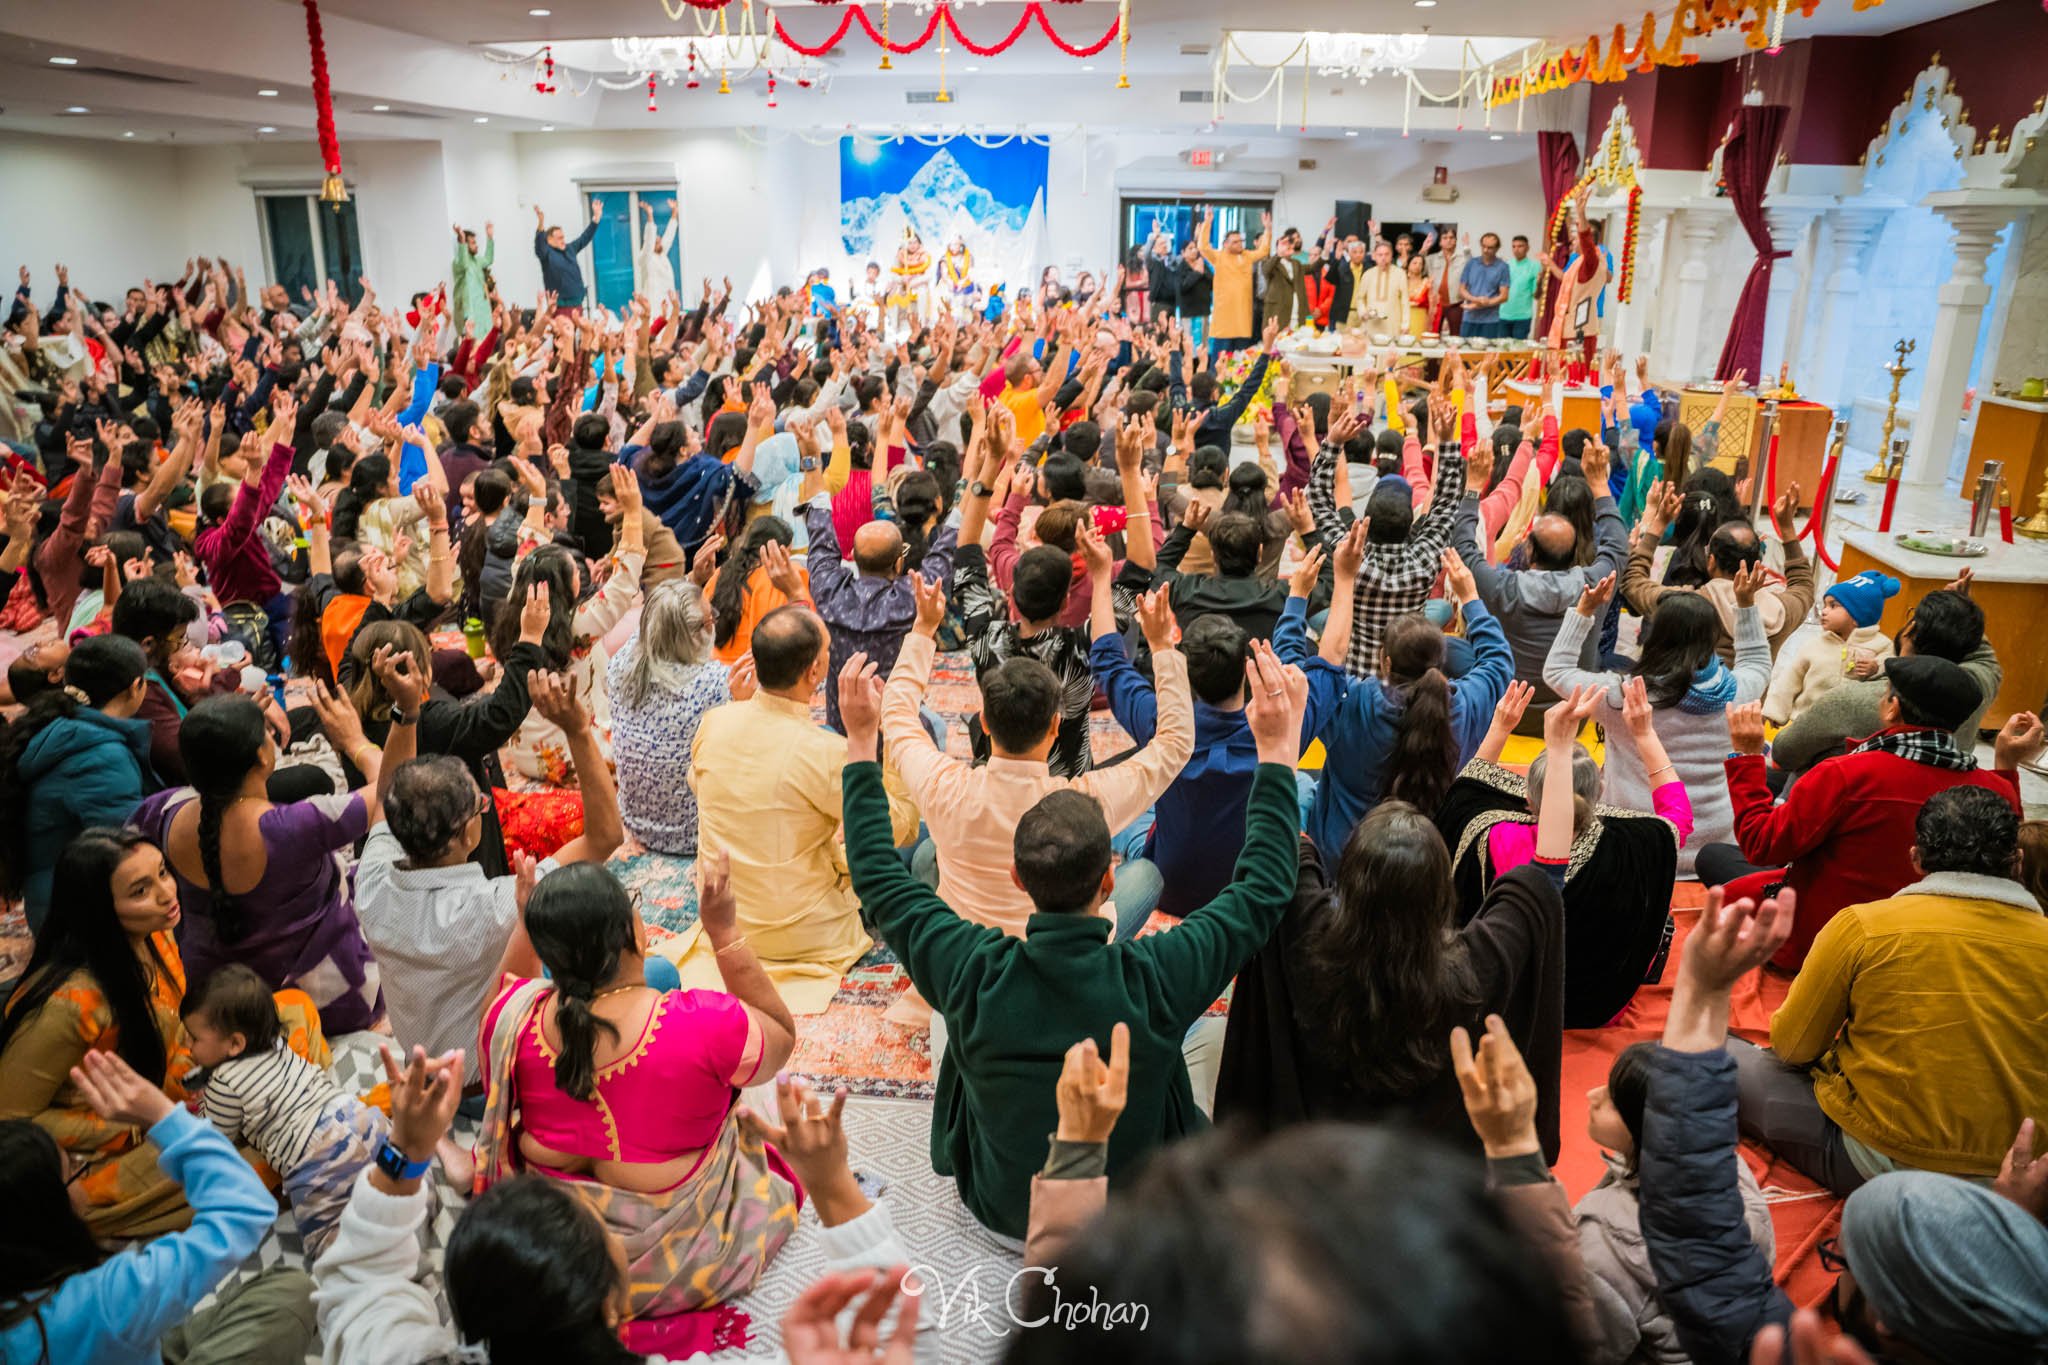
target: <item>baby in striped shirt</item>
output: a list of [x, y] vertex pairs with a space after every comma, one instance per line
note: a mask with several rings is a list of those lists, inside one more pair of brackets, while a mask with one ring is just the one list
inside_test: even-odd
[[270, 987], [249, 967], [230, 963], [187, 991], [181, 1006], [192, 1055], [206, 1070], [202, 1106], [205, 1117], [233, 1142], [250, 1144], [281, 1177], [298, 1226], [309, 1266], [330, 1244], [359, 1172], [374, 1161], [389, 1133], [387, 1115], [341, 1089], [331, 1073], [290, 1050]]

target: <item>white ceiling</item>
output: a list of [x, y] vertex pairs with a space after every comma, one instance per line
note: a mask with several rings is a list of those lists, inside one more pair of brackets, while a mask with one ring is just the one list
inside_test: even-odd
[[[952, 105], [905, 106], [905, 91], [937, 86], [935, 50], [893, 58], [894, 71], [877, 71], [879, 53], [857, 28], [826, 61], [831, 88], [798, 91], [785, 81], [770, 111], [758, 77], [729, 97], [665, 86], [651, 115], [644, 90], [611, 92], [589, 86], [594, 72], [615, 68], [608, 41], [615, 35], [681, 35], [696, 32], [694, 13], [671, 22], [660, 0], [322, 0], [334, 97], [342, 139], [439, 137], [483, 119], [500, 131], [753, 125], [800, 128], [915, 124], [994, 128], [1072, 125], [1164, 131], [1205, 128], [1215, 47], [1224, 31], [1250, 22], [1274, 31], [1429, 32], [1431, 53], [1455, 54], [1460, 38], [1569, 37], [1612, 26], [1620, 0], [1555, 0], [1535, 10], [1524, 0], [1443, 0], [1425, 9], [1408, 0], [1284, 0], [1250, 8], [1240, 0], [1132, 0], [1131, 90], [1116, 90], [1116, 47], [1080, 63], [1035, 32], [998, 57], [980, 58], [954, 48], [945, 60]], [[303, 8], [293, 0], [7, 0], [0, 8], [0, 127], [101, 138], [193, 142], [309, 138], [313, 125]], [[1385, 77], [1362, 86], [1319, 77], [1309, 135], [1401, 126], [1397, 87]], [[1981, 0], [1896, 0], [1859, 12], [1846, 0], [1823, 0], [1813, 19], [1791, 18], [1789, 35], [1884, 32], [1973, 6]], [[1114, 22], [1115, 0], [1046, 5], [1057, 30], [1070, 39], [1092, 40]], [[536, 95], [529, 67], [492, 64], [483, 51], [526, 53], [555, 42], [565, 93]], [[836, 26], [844, 7], [785, 0], [776, 11], [799, 40], [820, 41]], [[958, 6], [961, 27], [983, 42], [1008, 32], [1020, 10], [1010, 0]], [[1272, 132], [1275, 111], [1270, 102], [1232, 107], [1230, 125]], [[1740, 37], [1723, 33], [1700, 49], [1711, 60], [1741, 52]], [[894, 24], [923, 26], [912, 2], [898, 0]], [[77, 66], [52, 66], [51, 56], [75, 57]]]

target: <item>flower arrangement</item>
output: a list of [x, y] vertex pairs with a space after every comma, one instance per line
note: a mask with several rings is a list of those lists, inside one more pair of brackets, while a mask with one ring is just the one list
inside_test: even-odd
[[[1217, 359], [1214, 371], [1217, 382], [1219, 404], [1233, 401], [1238, 391], [1249, 379], [1260, 353], [1257, 347], [1249, 347]], [[1239, 416], [1239, 423], [1248, 425], [1271, 419], [1271, 384], [1280, 369], [1277, 364], [1269, 364], [1259, 386]]]

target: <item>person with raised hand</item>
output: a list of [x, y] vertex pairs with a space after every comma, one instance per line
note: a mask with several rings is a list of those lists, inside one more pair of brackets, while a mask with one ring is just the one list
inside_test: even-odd
[[1085, 1037], [1067, 1049], [1057, 1087], [1058, 1125], [1051, 1139], [1044, 1169], [1032, 1179], [1031, 1216], [1025, 1251], [1026, 1267], [1055, 1268], [1061, 1251], [1082, 1228], [1100, 1212], [1107, 1198], [1107, 1143], [1128, 1102], [1130, 1071], [1130, 1027], [1121, 1021], [1112, 1028], [1110, 1052], [1106, 1060], [1094, 1037]]
[[[881, 687], [871, 671], [844, 670], [840, 682], [848, 732], [845, 789], [848, 864], [863, 908], [907, 967], [915, 986], [957, 1033], [938, 1062], [940, 1096], [933, 1142], [935, 1169], [955, 1177], [963, 1200], [981, 1223], [1014, 1238], [1027, 1232], [1030, 1175], [1043, 1164], [1043, 1134], [1056, 1128], [1056, 1077], [1074, 1040], [1107, 1037], [1119, 1021], [1132, 1024], [1132, 1075], [1126, 1118], [1110, 1141], [1109, 1170], [1113, 1180], [1153, 1148], [1205, 1125], [1181, 1050], [1189, 1030], [1273, 927], [1291, 888], [1295, 820], [1293, 773], [1307, 688], [1299, 670], [1284, 667], [1262, 643], [1248, 662], [1248, 717], [1261, 761], [1247, 808], [1245, 841], [1232, 884], [1170, 932], [1111, 943], [1100, 908], [1113, 891], [1110, 830], [1099, 802], [1079, 789], [1051, 790], [1014, 820], [1011, 874], [1034, 904], [1022, 938], [967, 919], [914, 877], [889, 845], [879, 756]], [[1161, 668], [1174, 668], [1170, 639], [1162, 639]]]
[[[1732, 670], [1716, 653], [1717, 618], [1710, 602], [1699, 593], [1670, 593], [1659, 599], [1641, 633], [1639, 661], [1626, 674], [1580, 668], [1579, 650], [1605, 612], [1616, 585], [1612, 573], [1587, 588], [1566, 618], [1544, 664], [1544, 681], [1561, 693], [1590, 685], [1602, 690], [1592, 717], [1608, 737], [1604, 778], [1606, 800], [1618, 809], [1656, 811], [1655, 790], [1674, 779], [1683, 785], [1691, 808], [1694, 832], [1677, 851], [1677, 876], [1691, 877], [1702, 846], [1731, 838], [1735, 820], [1721, 768], [1727, 751], [1725, 716], [1730, 707], [1762, 699], [1771, 678], [1770, 648], [1753, 601], [1762, 573], [1744, 568], [1732, 581], [1736, 605], [1737, 646]], [[1658, 742], [1654, 749], [1639, 744], [1628, 718], [1624, 682], [1639, 677], [1650, 707], [1649, 724]]]
[[80, 1212], [75, 1183], [89, 1169], [84, 1157], [65, 1151], [40, 1125], [23, 1118], [0, 1119], [0, 1140], [9, 1213], [0, 1241], [0, 1354], [9, 1360], [88, 1361], [133, 1365], [169, 1360], [233, 1360], [279, 1365], [301, 1361], [314, 1340], [308, 1298], [313, 1284], [302, 1271], [279, 1266], [224, 1291], [208, 1309], [194, 1312], [258, 1246], [276, 1218], [276, 1202], [230, 1142], [110, 1051], [88, 1051], [69, 1072], [70, 1083], [101, 1120], [142, 1134], [156, 1150], [156, 1165], [190, 1202], [190, 1224], [124, 1254], [108, 1256]]
[[1572, 857], [1563, 890], [1566, 907], [1566, 1028], [1598, 1027], [1611, 1021], [1644, 982], [1657, 980], [1673, 933], [1668, 888], [1692, 825], [1691, 806], [1684, 787], [1673, 774], [1656, 732], [1643, 679], [1630, 677], [1622, 685], [1624, 723], [1651, 774], [1653, 811], [1628, 810], [1604, 802], [1602, 770], [1582, 744], [1569, 745], [1569, 770], [1553, 766], [1548, 749], [1529, 765], [1527, 777], [1500, 764], [1499, 756], [1533, 690], [1516, 682], [1498, 707], [1489, 734], [1439, 805], [1436, 821], [1448, 847], [1454, 850], [1454, 872], [1461, 915], [1476, 909], [1495, 878], [1535, 857], [1536, 819], [1553, 774], [1572, 791]]
[[[1029, 652], [1019, 652], [980, 674], [981, 723], [993, 757], [980, 767], [946, 754], [919, 720], [935, 659], [945, 603], [942, 587], [928, 584], [917, 589], [917, 615], [883, 690], [881, 726], [893, 766], [915, 800], [930, 833], [937, 892], [961, 917], [1021, 936], [1035, 911], [1035, 899], [1014, 877], [1012, 835], [1024, 813], [1052, 792], [1071, 791], [1096, 802], [1113, 829], [1123, 830], [1157, 802], [1193, 751], [1194, 730], [1185, 657], [1174, 646], [1173, 618], [1163, 590], [1142, 598], [1136, 614], [1152, 654], [1159, 693], [1158, 727], [1129, 762], [1062, 776], [1050, 762], [1068, 722], [1070, 692], [1050, 666]], [[1135, 859], [1120, 869], [1110, 900], [1121, 938], [1135, 932], [1158, 902], [1161, 881], [1154, 865]], [[1090, 531], [1083, 544], [1099, 599], [1107, 581], [1108, 550]], [[894, 1017], [913, 1024], [921, 1022], [915, 998], [901, 1002]]]

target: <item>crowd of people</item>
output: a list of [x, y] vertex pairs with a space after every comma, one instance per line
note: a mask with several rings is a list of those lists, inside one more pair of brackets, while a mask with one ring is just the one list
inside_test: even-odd
[[[745, 1299], [794, 1237], [821, 1237], [827, 1268], [782, 1323], [791, 1361], [910, 1360], [919, 1317], [918, 1248], [848, 1165], [845, 1100], [789, 1073], [796, 1043], [879, 939], [908, 978], [888, 1024], [930, 1042], [931, 1162], [971, 1217], [1075, 1295], [1146, 1308], [1144, 1331], [1020, 1310], [1012, 1361], [2033, 1362], [2048, 1351], [2047, 823], [2023, 820], [2018, 774], [2048, 742], [2030, 699], [2009, 697], [1967, 572], [1880, 632], [1897, 581], [1870, 572], [1818, 587], [1789, 487], [1758, 523], [1717, 457], [1720, 415], [1691, 431], [1641, 362], [1599, 356], [1600, 427], [1564, 429], [1554, 350], [1527, 404], [1501, 403], [1494, 368], [1380, 355], [1336, 392], [1307, 392], [1274, 347], [1302, 319], [1405, 331], [1453, 289], [1468, 335], [1527, 333], [1538, 266], [1488, 232], [1469, 258], [1410, 241], [1197, 240], [1176, 267], [1156, 243], [1092, 294], [1002, 316], [944, 308], [892, 330], [799, 284], [742, 304], [728, 286], [593, 304], [567, 234], [540, 221], [534, 244], [549, 286], [531, 308], [498, 296], [474, 236], [458, 229], [455, 286], [392, 302], [330, 282], [296, 300], [219, 260], [103, 298], [22, 274], [0, 352], [5, 473], [0, 625], [19, 633], [0, 748], [0, 891], [23, 907], [35, 944], [0, 1017], [0, 1359], [146, 1361], [676, 1360], [745, 1343]], [[1774, 1285], [1772, 1225], [1740, 1138], [1844, 1197], [1829, 1333]], [[1619, 1052], [1582, 1138], [1561, 1132], [1564, 1033], [1605, 1028], [1656, 982], [1672, 988], [1663, 1037]], [[607, 862], [629, 847], [689, 868], [685, 921], [657, 936]], [[345, 1093], [329, 1038], [382, 1033], [385, 1092]], [[1550, 1171], [1567, 1139], [1608, 1153], [1608, 1175], [1574, 1207]], [[285, 1204], [305, 1260], [234, 1279]], [[1782, 997], [1762, 1047], [1728, 1031], [1736, 989]], [[932, 699], [942, 656], [971, 673], [978, 707], [948, 716]], [[421, 1258], [419, 1231], [450, 1190], [462, 1205], [441, 1255]], [[1678, 879], [1709, 888], [1689, 933], [1670, 908]], [[1978, 727], [1994, 704], [2005, 717], [1982, 764]], [[1214, 357], [1255, 356], [1234, 387]], [[1269, 379], [1271, 419], [1243, 420]]]

